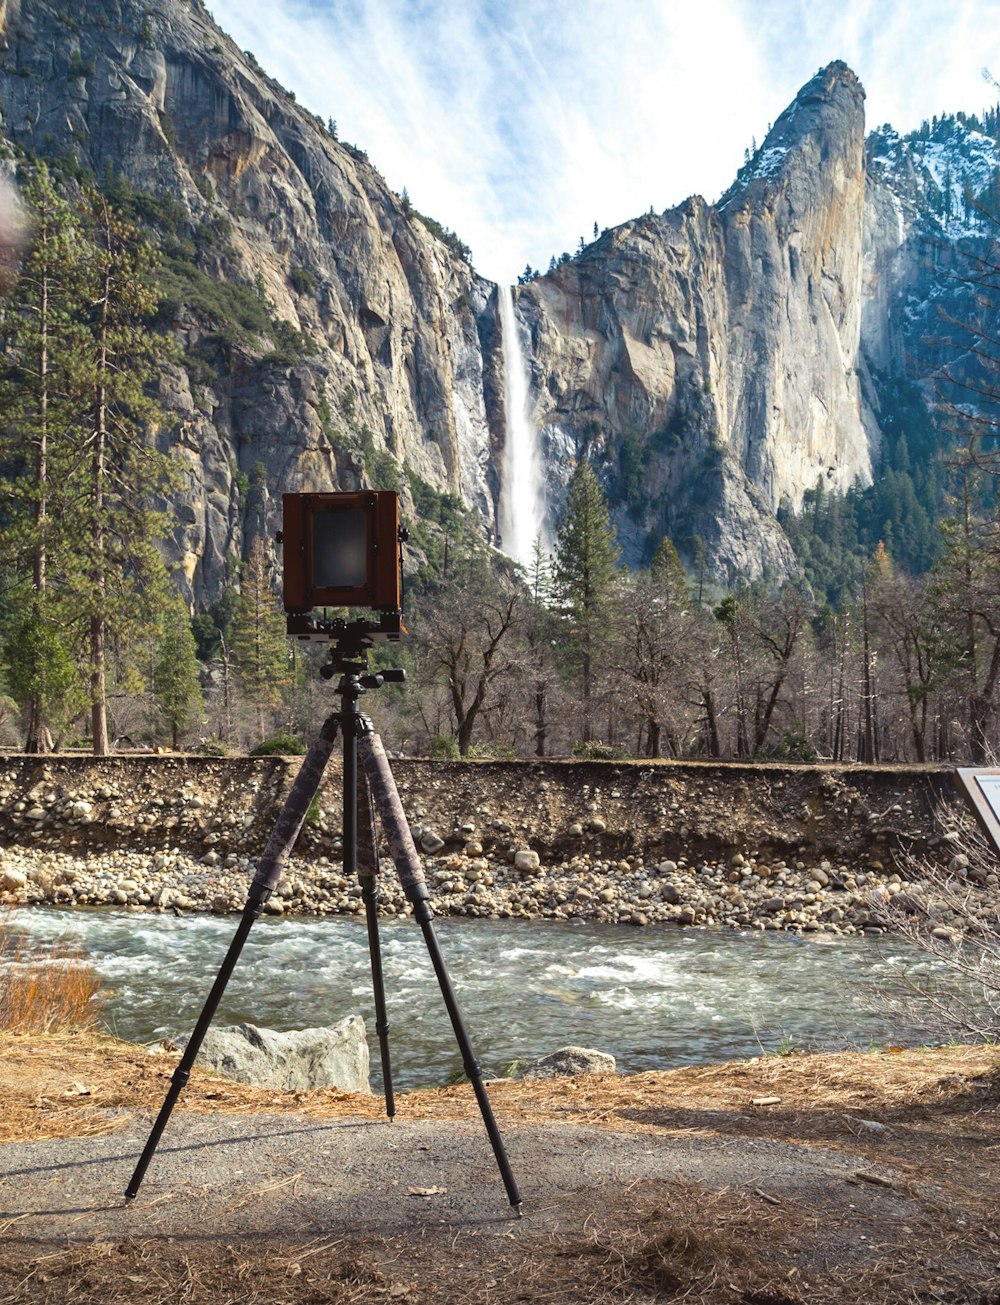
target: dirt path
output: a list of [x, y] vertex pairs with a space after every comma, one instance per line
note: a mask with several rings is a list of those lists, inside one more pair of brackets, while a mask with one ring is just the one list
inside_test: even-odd
[[627, 1078], [495, 1085], [491, 1092], [525, 1202], [523, 1219], [514, 1220], [469, 1089], [412, 1094], [401, 1099], [395, 1123], [379, 1118], [380, 1102], [324, 1092], [281, 1098], [196, 1074], [167, 1131], [136, 1202], [126, 1207], [121, 1196], [173, 1065], [122, 1044], [6, 1038], [0, 1046], [0, 1302], [229, 1302], [301, 1305], [330, 1301], [505, 1302], [685, 1301], [780, 1305], [796, 1302], [945, 1302], [1000, 1305], [1000, 1240], [996, 1220], [1000, 1172], [1000, 1100], [994, 1052], [960, 1048], [896, 1055], [796, 1056]]

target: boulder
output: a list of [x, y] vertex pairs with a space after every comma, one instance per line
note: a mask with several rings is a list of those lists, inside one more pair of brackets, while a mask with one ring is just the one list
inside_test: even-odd
[[531, 1061], [519, 1069], [514, 1076], [521, 1079], [532, 1080], [589, 1074], [616, 1074], [616, 1062], [614, 1056], [598, 1050], [569, 1046]]
[[[237, 1081], [260, 1087], [282, 1091], [300, 1091], [318, 1087], [335, 1087], [343, 1091], [367, 1094], [371, 1091], [369, 1080], [369, 1055], [364, 1022], [359, 1015], [350, 1015], [332, 1027], [316, 1028], [279, 1032], [246, 1024], [209, 1029], [195, 1062]], [[186, 1045], [188, 1038], [174, 1039], [180, 1047]]]

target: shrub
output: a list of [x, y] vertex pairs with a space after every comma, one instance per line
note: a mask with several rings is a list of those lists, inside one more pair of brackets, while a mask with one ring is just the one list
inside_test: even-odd
[[318, 283], [314, 275], [306, 268], [300, 265], [292, 268], [288, 278], [298, 294], [314, 294], [318, 287]]
[[598, 740], [586, 743], [580, 742], [573, 747], [573, 755], [581, 759], [590, 760], [621, 760], [628, 756], [627, 750], [619, 745], [611, 745]]
[[225, 744], [219, 739], [201, 739], [198, 745], [194, 750], [196, 754], [201, 756], [221, 758], [228, 756], [229, 752]]
[[46, 945], [27, 938], [12, 938], [9, 914], [0, 927], [0, 970], [4, 973], [0, 988], [0, 1028], [15, 1033], [58, 1033], [93, 1028], [98, 1021], [102, 1000], [100, 983], [95, 973], [83, 960], [78, 951], [64, 943]]
[[505, 761], [513, 761], [518, 760], [519, 755], [516, 748], [513, 744], [497, 740], [471, 746], [468, 755], [474, 759]]
[[305, 755], [308, 750], [307, 746], [303, 740], [287, 732], [280, 732], [255, 746], [250, 752], [249, 756], [272, 756], [276, 755], [297, 756]]
[[431, 742], [430, 751], [430, 758], [444, 760], [460, 760], [460, 753], [457, 740], [449, 735], [437, 734]]
[[942, 803], [936, 807], [936, 820], [943, 832], [948, 864], [906, 852], [896, 858], [896, 866], [907, 882], [907, 889], [893, 896], [877, 890], [868, 901], [873, 920], [939, 963], [929, 973], [920, 966], [897, 972], [879, 988], [879, 996], [893, 1013], [921, 1023], [936, 1040], [1000, 1042], [1000, 913], [996, 905], [995, 855], [969, 814]]

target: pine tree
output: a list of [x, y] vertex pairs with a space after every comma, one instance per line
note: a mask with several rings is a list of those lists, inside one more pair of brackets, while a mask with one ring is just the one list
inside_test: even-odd
[[270, 581], [268, 559], [260, 536], [255, 536], [247, 560], [242, 569], [239, 599], [234, 613], [230, 644], [232, 660], [241, 685], [256, 710], [258, 732], [263, 738], [266, 712], [274, 711], [281, 703], [282, 691], [290, 680], [289, 648], [284, 617]]
[[553, 562], [539, 532], [535, 537], [527, 577], [530, 599], [528, 619], [523, 622], [524, 656], [523, 676], [527, 691], [535, 755], [544, 757], [551, 730], [551, 706], [557, 679], [556, 659], [552, 652], [557, 640], [556, 617], [551, 608], [553, 597]]
[[650, 565], [650, 574], [658, 589], [661, 599], [671, 607], [683, 607], [690, 603], [691, 597], [688, 579], [676, 547], [668, 536], [663, 536]]
[[6, 596], [14, 612], [3, 642], [10, 683], [23, 708], [26, 752], [40, 752], [51, 742], [50, 724], [64, 724], [73, 702], [74, 670], [66, 627], [66, 568], [71, 564], [67, 490], [72, 467], [69, 444], [78, 422], [86, 354], [86, 333], [79, 319], [86, 246], [71, 208], [59, 195], [44, 164], [29, 178], [23, 197], [32, 221], [32, 239], [3, 322], [3, 364], [0, 370], [0, 403], [4, 416], [0, 447], [6, 475], [0, 487], [4, 507], [0, 554], [14, 579]]
[[188, 611], [177, 590], [172, 588], [161, 617], [153, 674], [153, 691], [162, 725], [170, 731], [172, 749], [178, 750], [181, 735], [199, 719], [204, 708], [194, 636]]
[[979, 766], [988, 763], [991, 754], [990, 723], [995, 718], [1000, 692], [1000, 508], [995, 507], [989, 517], [979, 517], [975, 511], [979, 474], [967, 454], [960, 481], [958, 512], [943, 528], [945, 543], [943, 554], [934, 571], [932, 591], [942, 628], [952, 631], [959, 647], [957, 662], [963, 683], [970, 759]]
[[593, 655], [599, 637], [601, 614], [619, 561], [620, 555], [605, 496], [588, 461], [582, 458], [571, 476], [564, 515], [557, 532], [554, 573], [555, 590], [564, 613], [572, 622], [581, 677], [584, 718], [584, 741], [589, 742], [592, 736], [590, 715], [591, 711]]
[[93, 754], [109, 753], [107, 714], [108, 642], [113, 638], [118, 649], [126, 651], [133, 630], [145, 620], [154, 593], [162, 581], [163, 567], [156, 545], [166, 532], [165, 517], [151, 508], [155, 496], [164, 494], [173, 482], [169, 460], [147, 442], [147, 431], [160, 414], [146, 391], [171, 353], [168, 342], [149, 328], [157, 300], [151, 281], [155, 268], [155, 254], [135, 228], [118, 217], [104, 197], [95, 191], [87, 197], [93, 233], [92, 300], [90, 313], [89, 432], [81, 457], [83, 539], [79, 549], [85, 577], [79, 594], [87, 626]]
[[552, 557], [544, 545], [541, 533], [537, 532], [533, 542], [531, 559], [528, 566], [527, 579], [532, 602], [536, 605], [548, 606], [551, 598], [553, 578], [552, 574], [553, 566]]

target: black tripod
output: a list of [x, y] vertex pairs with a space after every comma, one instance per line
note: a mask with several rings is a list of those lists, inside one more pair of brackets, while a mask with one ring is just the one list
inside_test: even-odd
[[[388, 1027], [377, 916], [377, 860], [373, 808], [377, 809], [400, 883], [421, 929], [463, 1059], [464, 1070], [473, 1088], [511, 1207], [519, 1217], [522, 1201], [483, 1082], [481, 1069], [475, 1058], [433, 926], [433, 915], [423, 871], [381, 741], [358, 705], [361, 695], [387, 681], [401, 682], [405, 674], [400, 669], [365, 675], [371, 636], [348, 628], [332, 649], [330, 662], [320, 672], [327, 679], [339, 674], [340, 711], [330, 714], [307, 754], [278, 817], [254, 876], [240, 923], [193, 1032], [171, 1080], [171, 1085], [125, 1193], [126, 1201], [135, 1197], [177, 1100], [188, 1081], [192, 1067], [253, 924], [276, 887], [331, 756], [339, 727], [343, 748], [343, 860], [345, 875], [359, 875], [366, 913], [378, 1035], [387, 1114], [391, 1120], [395, 1112], [388, 1043]], [[364, 769], [359, 783], [358, 757]]]

